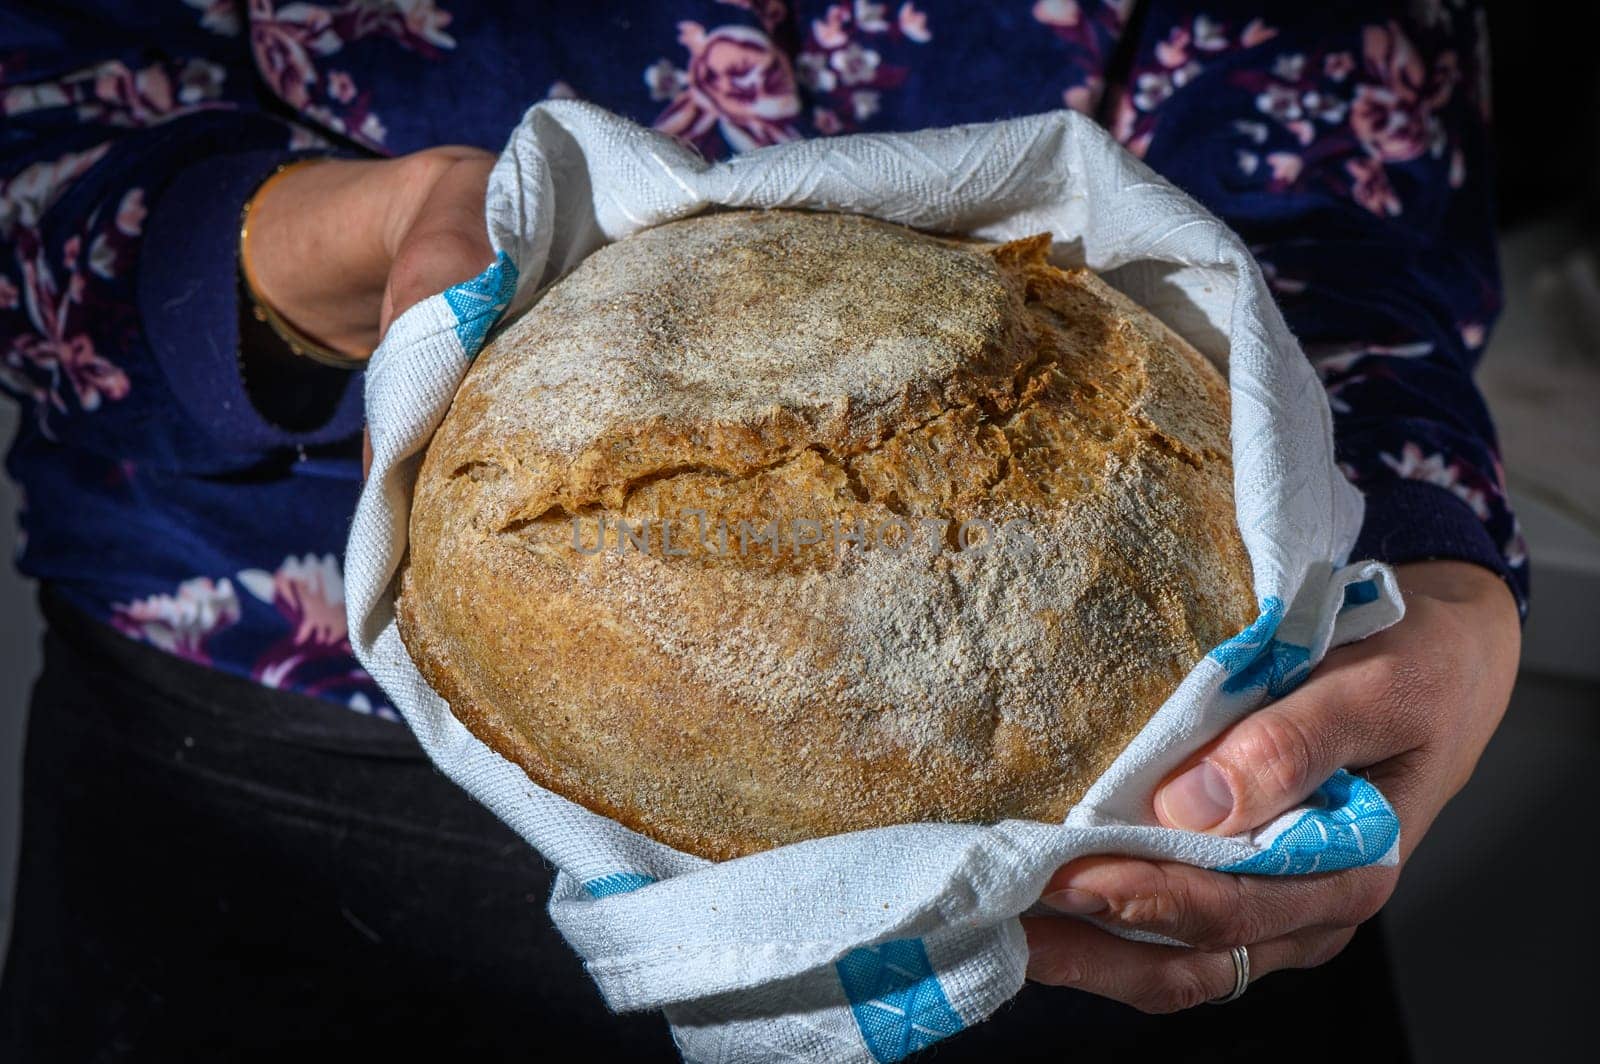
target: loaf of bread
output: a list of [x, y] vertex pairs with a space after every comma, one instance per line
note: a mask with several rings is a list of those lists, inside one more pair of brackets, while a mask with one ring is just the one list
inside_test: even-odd
[[425, 677], [471, 731], [546, 788], [686, 852], [721, 860], [800, 840], [905, 821], [1060, 820], [1208, 650], [1254, 618], [1251, 569], [1234, 520], [1226, 382], [1192, 346], [1090, 271], [1052, 266], [1047, 235], [997, 245], [940, 237], [857, 216], [791, 211], [718, 211], [647, 230], [597, 251], [494, 337], [471, 368], [418, 473], [397, 612], [403, 641]]

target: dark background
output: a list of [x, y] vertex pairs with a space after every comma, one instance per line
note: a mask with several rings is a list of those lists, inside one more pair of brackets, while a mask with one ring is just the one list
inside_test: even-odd
[[1600, 197], [1600, 42], [1600, 20], [1585, 3], [1541, 3], [1530, 0], [1502, 0], [1488, 4], [1498, 215], [1503, 228], [1525, 224], [1575, 203], [1585, 204], [1594, 222], [1594, 205]]

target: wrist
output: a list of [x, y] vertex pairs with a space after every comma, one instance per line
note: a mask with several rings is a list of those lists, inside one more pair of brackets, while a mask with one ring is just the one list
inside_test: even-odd
[[334, 159], [289, 167], [261, 184], [248, 204], [248, 228], [240, 247], [241, 266], [257, 299], [298, 333], [339, 353], [358, 357], [368, 354], [376, 343], [378, 315], [392, 257], [387, 247], [396, 163], [390, 160], [376, 161]]

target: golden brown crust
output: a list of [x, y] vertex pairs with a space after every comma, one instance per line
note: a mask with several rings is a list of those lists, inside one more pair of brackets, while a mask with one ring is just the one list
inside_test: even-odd
[[[1045, 236], [994, 247], [938, 238], [863, 218], [778, 211], [717, 213], [653, 229], [596, 253], [493, 342], [469, 373], [419, 472], [397, 613], [402, 637], [424, 676], [469, 729], [545, 787], [685, 851], [720, 860], [807, 838], [899, 822], [1062, 818], [1209, 648], [1254, 616], [1249, 564], [1234, 524], [1225, 383], [1199, 353], [1089, 271], [1050, 266]], [[836, 545], [826, 531], [871, 528], [912, 530], [909, 550]], [[784, 548], [737, 537], [776, 519]], [[981, 541], [995, 528], [989, 550], [962, 550], [961, 523]], [[589, 554], [598, 519], [614, 522], [602, 552]], [[615, 521], [629, 521], [636, 549], [616, 549]]]

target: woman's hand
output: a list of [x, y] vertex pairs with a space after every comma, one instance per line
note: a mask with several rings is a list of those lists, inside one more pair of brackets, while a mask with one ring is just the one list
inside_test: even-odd
[[252, 206], [247, 252], [258, 295], [304, 333], [348, 355], [370, 354], [390, 322], [419, 300], [481, 273], [493, 260], [484, 219], [485, 192], [495, 156], [475, 148], [449, 146], [388, 160], [335, 160], [292, 168], [264, 187]]
[[[495, 156], [477, 148], [446, 146], [387, 160], [336, 160], [293, 168], [263, 188], [251, 208], [247, 251], [258, 294], [300, 331], [352, 357], [370, 354], [392, 321], [415, 303], [482, 272], [494, 261], [484, 218], [486, 189]], [[371, 465], [370, 437], [363, 432], [363, 476]]]
[[[1230, 835], [1259, 826], [1297, 805], [1341, 766], [1361, 770], [1389, 799], [1400, 819], [1402, 866], [1447, 801], [1465, 784], [1507, 706], [1520, 652], [1520, 628], [1514, 601], [1504, 584], [1487, 569], [1461, 562], [1424, 562], [1396, 568], [1408, 608], [1404, 620], [1386, 631], [1331, 652], [1302, 687], [1239, 722], [1165, 781], [1154, 796], [1154, 814], [1166, 826]], [[1192, 949], [1129, 942], [1076, 919], [1032, 918], [1023, 921], [1030, 949], [1029, 977], [1039, 982], [1077, 987], [1152, 1012], [1174, 1012], [1225, 994], [1233, 988], [1232, 945], [1249, 945], [1253, 977], [1283, 968], [1316, 966], [1332, 958], [1393, 893], [1399, 869], [1369, 867], [1320, 875], [1275, 877], [1217, 873], [1174, 862], [1096, 856], [1077, 860], [1056, 871], [1041, 899], [1048, 906], [1191, 943]]]

